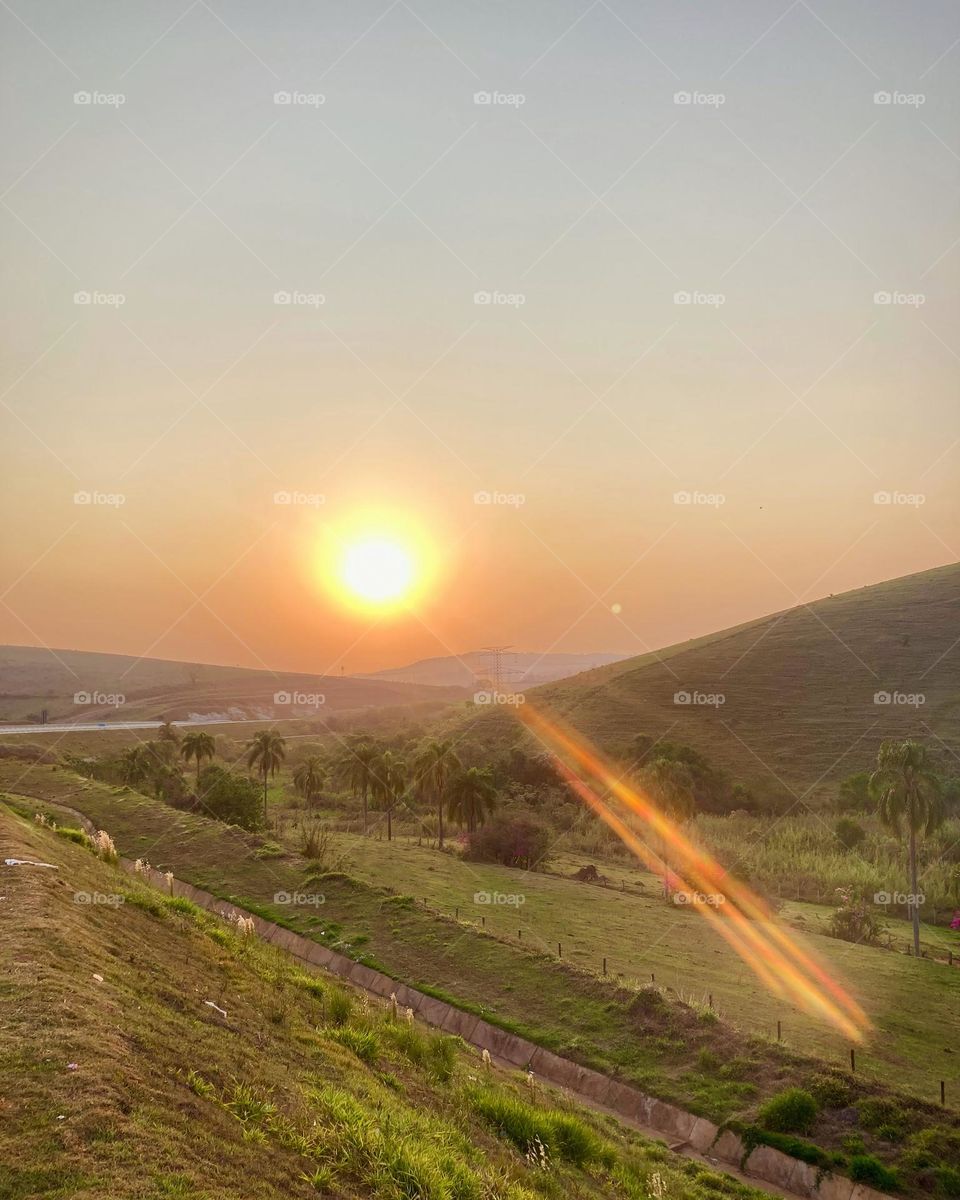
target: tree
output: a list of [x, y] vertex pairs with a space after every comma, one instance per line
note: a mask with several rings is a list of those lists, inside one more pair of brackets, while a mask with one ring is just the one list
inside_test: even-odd
[[386, 811], [387, 819], [387, 840], [392, 841], [392, 817], [393, 809], [403, 796], [407, 785], [407, 767], [402, 757], [390, 750], [386, 750], [373, 762], [374, 778], [372, 793]]
[[158, 738], [160, 742], [169, 743], [175, 746], [180, 742], [180, 736], [175, 726], [168, 720], [162, 722], [158, 731]]
[[204, 759], [213, 759], [216, 751], [215, 739], [212, 735], [204, 731], [194, 730], [186, 734], [180, 746], [180, 754], [187, 763], [192, 759], [196, 759], [197, 784], [199, 788], [201, 764]]
[[267, 812], [267, 798], [268, 776], [275, 776], [285, 757], [285, 739], [271, 729], [256, 733], [248, 744], [247, 765], [252, 769], [256, 769], [262, 777], [263, 787], [263, 813], [265, 821]]
[[496, 807], [497, 795], [491, 769], [487, 767], [471, 767], [461, 771], [452, 778], [449, 785], [449, 800], [448, 809], [451, 817], [466, 826], [468, 833], [474, 833]]
[[318, 756], [314, 755], [309, 757], [297, 765], [293, 773], [293, 782], [296, 790], [305, 800], [308, 805], [312, 805], [319, 799], [326, 781], [326, 771], [323, 764], [323, 760]]
[[941, 780], [928, 764], [926, 746], [915, 741], [908, 740], [903, 742], [885, 741], [879, 749], [876, 768], [870, 777], [870, 791], [877, 803], [877, 809], [881, 822], [899, 837], [904, 821], [907, 828], [910, 883], [909, 907], [912, 917], [914, 953], [919, 958], [920, 946], [917, 858], [917, 837], [931, 834], [942, 824], [945, 815]]
[[438, 846], [442, 851], [444, 844], [444, 830], [443, 819], [446, 794], [450, 781], [456, 773], [462, 770], [462, 765], [453, 748], [454, 742], [450, 739], [429, 741], [421, 747], [414, 762], [414, 774], [415, 784], [418, 795], [432, 798], [436, 805], [438, 818]]
[[154, 764], [152, 755], [145, 745], [138, 745], [127, 750], [122, 756], [120, 762], [121, 777], [125, 783], [135, 787], [149, 779]]
[[852, 851], [863, 842], [866, 837], [866, 830], [856, 821], [848, 817], [841, 817], [835, 824], [834, 831], [838, 842], [844, 851]]
[[363, 833], [366, 837], [368, 830], [368, 799], [374, 790], [376, 764], [382, 752], [382, 748], [372, 741], [361, 739], [346, 743], [335, 767], [338, 777], [362, 800], [363, 824]]

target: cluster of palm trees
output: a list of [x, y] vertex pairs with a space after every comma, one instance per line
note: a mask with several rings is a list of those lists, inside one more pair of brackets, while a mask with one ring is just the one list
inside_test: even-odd
[[[371, 806], [385, 815], [387, 841], [392, 840], [394, 815], [408, 801], [428, 804], [436, 812], [438, 845], [444, 847], [445, 821], [456, 822], [469, 833], [476, 832], [496, 806], [497, 793], [490, 767], [465, 767], [456, 753], [452, 739], [430, 739], [420, 744], [409, 756], [370, 737], [357, 736], [344, 743], [340, 752], [330, 763], [319, 755], [310, 755], [295, 766], [292, 777], [295, 790], [310, 806], [318, 803], [329, 781], [346, 788], [360, 801], [364, 836], [369, 832]], [[216, 756], [215, 737], [203, 730], [189, 730], [182, 738], [170, 723], [163, 724], [155, 740], [127, 750], [120, 763], [123, 780], [134, 786], [150, 783], [158, 798], [185, 792], [179, 761], [196, 764], [196, 792], [200, 792], [202, 766]], [[256, 732], [246, 746], [245, 761], [248, 768], [259, 776], [263, 789], [263, 813], [266, 820], [269, 782], [280, 771], [286, 758], [286, 740], [272, 729]]]
[[348, 787], [361, 803], [364, 836], [369, 832], [369, 810], [371, 802], [386, 815], [387, 841], [392, 840], [394, 811], [409, 800], [428, 803], [437, 813], [438, 848], [444, 848], [445, 816], [473, 833], [483, 823], [496, 806], [496, 790], [490, 768], [464, 767], [456, 753], [451, 739], [431, 739], [421, 744], [409, 758], [370, 739], [359, 737], [346, 742], [334, 765], [334, 773], [342, 785]]

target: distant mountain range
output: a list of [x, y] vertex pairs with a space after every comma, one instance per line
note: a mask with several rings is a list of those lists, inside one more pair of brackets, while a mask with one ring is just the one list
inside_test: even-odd
[[[368, 674], [360, 678], [425, 685], [453, 687], [470, 687], [494, 682], [494, 655], [488, 651], [476, 650], [459, 655], [423, 659], [404, 666]], [[625, 660], [626, 655], [615, 653], [540, 653], [509, 650], [501, 655], [502, 683], [517, 690], [570, 677], [578, 673]]]

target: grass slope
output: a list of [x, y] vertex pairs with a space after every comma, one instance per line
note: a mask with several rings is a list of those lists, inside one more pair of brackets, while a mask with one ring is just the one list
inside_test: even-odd
[[[761, 795], [784, 797], [825, 792], [829, 784], [872, 763], [883, 738], [917, 736], [942, 749], [945, 760], [960, 752], [960, 644], [956, 641], [960, 616], [960, 566], [956, 564], [831, 597], [720, 633], [535, 689], [527, 697], [614, 753], [640, 732], [689, 744]], [[503, 710], [486, 714], [470, 736], [491, 747], [509, 744], [524, 735], [514, 718]], [[722, 706], [674, 703], [678, 692], [724, 695]], [[922, 705], [874, 703], [877, 692], [923, 695]]]
[[288, 957], [229, 928], [188, 903], [147, 889], [81, 846], [0, 808], [0, 833], [6, 856], [52, 863], [56, 871], [33, 866], [2, 866], [4, 895], [0, 904], [0, 1044], [4, 1065], [0, 1091], [0, 1192], [6, 1200], [159, 1200], [163, 1197], [276, 1200], [320, 1195], [388, 1200], [641, 1200], [660, 1187], [677, 1200], [757, 1200], [759, 1193], [696, 1162], [681, 1159], [615, 1124], [489, 1071], [457, 1040], [426, 1031], [297, 966]]
[[[847, 1050], [796, 1018], [784, 1021], [793, 1049], [776, 1046], [771, 1037], [749, 1033], [760, 1023], [772, 1034], [777, 1014], [738, 964], [723, 959], [695, 916], [685, 911], [665, 938], [663, 903], [547, 877], [527, 877], [495, 867], [466, 868], [426, 850], [393, 846], [394, 866], [408, 892], [415, 886], [451, 889], [446, 898], [482, 890], [516, 892], [520, 879], [539, 928], [561, 921], [568, 941], [563, 962], [525, 942], [519, 946], [512, 930], [516, 910], [486, 908], [489, 931], [430, 912], [416, 899], [339, 874], [309, 879], [303, 861], [241, 832], [132, 794], [40, 766], [17, 779], [17, 792], [74, 806], [113, 834], [122, 852], [173, 870], [182, 877], [511, 1029], [565, 1055], [624, 1078], [716, 1120], [754, 1121], [763, 1102], [786, 1086], [811, 1086], [827, 1065], [810, 1054], [820, 1050], [834, 1067]], [[890, 1163], [912, 1139], [943, 1123], [960, 1166], [960, 1118], [928, 1102], [940, 1077], [948, 1080], [948, 1103], [956, 1106], [960, 1082], [952, 1056], [960, 973], [935, 963], [833, 942], [827, 949], [848, 957], [840, 966], [845, 977], [854, 977], [878, 1024], [878, 1032], [861, 1052], [857, 1077], [843, 1083], [855, 1098], [884, 1100], [899, 1114], [896, 1145], [868, 1128], [858, 1129], [856, 1109], [820, 1121], [816, 1141], [831, 1152], [842, 1152], [845, 1138], [855, 1133], [871, 1153]], [[717, 1006], [743, 1023], [731, 1025], [697, 1003], [679, 1003], [655, 990], [637, 990], [635, 978], [604, 980], [577, 967], [577, 953], [599, 929], [616, 942], [622, 955], [655, 953], [659, 983], [672, 983], [678, 970], [698, 969], [697, 982], [682, 986], [687, 996], [714, 991]], [[381, 853], [380, 880], [388, 876], [387, 847], [374, 843], [364, 848], [364, 860], [375, 865]], [[870, 1081], [878, 1075], [928, 1100], [907, 1100]], [[323, 893], [323, 905], [288, 904], [283, 894]], [[598, 969], [595, 951], [583, 967]], [[612, 957], [611, 972], [623, 969]]]

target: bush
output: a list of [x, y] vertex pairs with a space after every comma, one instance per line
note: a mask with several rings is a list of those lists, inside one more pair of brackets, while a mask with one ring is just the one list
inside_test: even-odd
[[838, 907], [831, 915], [828, 927], [828, 935], [857, 944], [875, 945], [881, 942], [886, 931], [886, 925], [878, 913], [869, 907], [866, 901], [855, 897], [852, 888], [836, 888]]
[[245, 776], [236, 774], [218, 765], [209, 765], [200, 773], [198, 805], [203, 812], [227, 824], [237, 825], [249, 831], [257, 830], [262, 822], [262, 792], [256, 782]]
[[840, 1074], [819, 1074], [812, 1077], [809, 1084], [809, 1091], [820, 1106], [825, 1108], [838, 1109], [844, 1108], [850, 1105], [853, 1095], [851, 1088], [847, 1081]]
[[348, 1027], [343, 1027], [336, 1030], [332, 1035], [336, 1041], [350, 1050], [363, 1062], [370, 1063], [375, 1061], [379, 1053], [379, 1040], [375, 1032], [367, 1030], [359, 1030]]
[[537, 867], [545, 861], [551, 840], [549, 832], [545, 826], [529, 818], [516, 818], [486, 824], [469, 835], [467, 857], [474, 861], [491, 862], [528, 870]]
[[836, 823], [834, 830], [837, 840], [844, 851], [852, 851], [863, 842], [866, 837], [866, 831], [859, 823], [848, 817], [841, 817]]
[[952, 1198], [960, 1197], [960, 1171], [949, 1167], [941, 1167], [936, 1170], [935, 1175], [938, 1193], [944, 1196]]
[[773, 1097], [760, 1108], [758, 1116], [759, 1123], [763, 1129], [781, 1133], [808, 1133], [814, 1124], [818, 1111], [817, 1102], [810, 1093], [798, 1088], [789, 1088]]
[[849, 1161], [849, 1172], [851, 1180], [887, 1191], [896, 1190], [899, 1186], [899, 1178], [896, 1172], [888, 1168], [871, 1154], [854, 1155]]
[[351, 995], [342, 989], [337, 988], [330, 993], [329, 1014], [331, 1023], [336, 1026], [344, 1026], [349, 1020], [352, 1012], [353, 1004]]
[[905, 1113], [891, 1100], [884, 1098], [868, 1098], [860, 1102], [857, 1106], [860, 1124], [864, 1128], [888, 1140], [896, 1140], [904, 1132], [906, 1121]]

